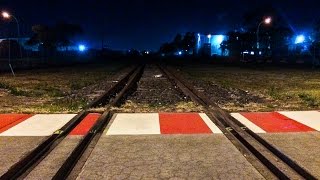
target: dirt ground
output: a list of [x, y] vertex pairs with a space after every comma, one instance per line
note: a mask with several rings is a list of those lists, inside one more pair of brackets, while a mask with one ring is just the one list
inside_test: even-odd
[[114, 83], [114, 81], [121, 77], [124, 71], [124, 65], [118, 64], [97, 64], [93, 65], [90, 65], [71, 67], [47, 69], [22, 71], [16, 73], [16, 77], [14, 77], [10, 74], [0, 74], [0, 113], [63, 113], [78, 112], [92, 100], [104, 93], [106, 89]]
[[320, 107], [320, 70], [304, 69], [285, 69], [268, 67], [270, 68], [256, 68], [224, 67], [213, 65], [198, 65], [194, 66], [174, 67], [182, 75], [192, 82], [198, 90], [202, 91], [218, 104], [221, 107], [232, 112], [243, 111], [268, 111], [291, 110], [318, 110]]

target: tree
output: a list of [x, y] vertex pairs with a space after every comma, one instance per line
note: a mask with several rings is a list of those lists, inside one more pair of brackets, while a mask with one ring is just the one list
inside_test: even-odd
[[239, 32], [228, 32], [228, 40], [222, 42], [223, 45], [224, 43], [225, 50], [226, 48], [229, 52], [229, 55], [235, 57], [239, 57], [241, 54], [242, 49], [241, 44], [241, 38], [242, 34]]
[[83, 32], [83, 30], [80, 25], [64, 23], [60, 23], [56, 25], [54, 31], [56, 32], [57, 36], [57, 45], [60, 47], [65, 47], [67, 51], [68, 50], [67, 47], [71, 45], [71, 43], [70, 38], [71, 38], [79, 34], [82, 34]]
[[177, 49], [181, 49], [182, 48], [182, 44], [183, 38], [181, 34], [177, 34], [174, 39], [172, 43], [176, 48]]
[[176, 52], [176, 48], [174, 43], [167, 43], [163, 44], [160, 48], [160, 53], [162, 53], [168, 55], [172, 55]]
[[196, 40], [195, 33], [187, 32], [183, 37], [181, 34], [177, 34], [172, 42], [163, 44], [160, 48], [160, 52], [165, 54], [172, 55], [178, 51], [184, 51], [191, 52], [191, 51], [195, 52], [196, 50]]
[[43, 49], [48, 50], [52, 50], [56, 49], [56, 43], [57, 41], [56, 34], [53, 29], [45, 25], [36, 25], [32, 27], [32, 32], [33, 30], [34, 34], [27, 42], [27, 45], [35, 45], [40, 44]]
[[40, 44], [40, 47], [46, 51], [50, 52], [54, 51], [59, 47], [66, 47], [70, 45], [71, 43], [71, 38], [76, 35], [79, 34], [83, 33], [83, 32], [82, 28], [78, 25], [71, 24], [65, 23], [60, 23], [56, 25], [52, 27], [51, 27], [44, 25], [36, 25], [32, 27], [32, 31], [34, 32], [34, 35], [28, 40], [27, 45], [35, 45]]
[[320, 42], [320, 19], [318, 20], [317, 21], [314, 25], [313, 31], [314, 37], [314, 41], [316, 42]]
[[[4, 40], [0, 42], [0, 57], [9, 57], [9, 46], [10, 48], [10, 54], [11, 58], [15, 58], [20, 56], [20, 44], [15, 40]], [[23, 47], [21, 47], [22, 49], [23, 51]]]
[[[270, 50], [272, 53], [272, 55], [273, 57], [286, 56], [289, 54], [289, 50], [288, 48], [290, 41], [291, 37], [293, 36], [293, 32], [290, 28], [286, 27], [274, 27], [276, 28], [272, 28], [270, 32]], [[279, 58], [273, 58], [273, 60], [277, 60]]]
[[188, 51], [188, 52], [191, 51], [195, 52], [196, 44], [196, 40], [195, 33], [187, 32], [184, 37], [182, 41], [182, 49]]
[[312, 52], [313, 56], [313, 65], [319, 66], [320, 64], [320, 59], [319, 61], [320, 57], [320, 18], [315, 24], [313, 30], [313, 36], [314, 40], [309, 48], [310, 52]]

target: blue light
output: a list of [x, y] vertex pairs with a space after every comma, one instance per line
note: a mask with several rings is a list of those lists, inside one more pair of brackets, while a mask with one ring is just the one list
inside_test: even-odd
[[216, 44], [220, 45], [223, 41], [225, 36], [223, 35], [217, 35], [215, 39], [215, 44]]
[[82, 52], [86, 50], [86, 46], [81, 44], [81, 45], [78, 46], [78, 50]]
[[295, 44], [299, 44], [304, 42], [305, 40], [305, 36], [303, 35], [298, 35], [295, 40]]
[[182, 55], [182, 52], [180, 51], [177, 53], [180, 55]]

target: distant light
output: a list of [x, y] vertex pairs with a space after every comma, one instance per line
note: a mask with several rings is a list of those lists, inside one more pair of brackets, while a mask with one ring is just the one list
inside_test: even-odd
[[180, 51], [177, 53], [180, 55], [182, 55], [182, 52]]
[[149, 51], [146, 51], [146, 54], [149, 54]]
[[200, 37], [200, 33], [198, 33], [198, 37]]
[[208, 39], [210, 39], [212, 37], [210, 33], [208, 36], [207, 34]]
[[254, 51], [250, 51], [252, 52], [249, 54], [254, 55], [255, 54]]
[[295, 44], [303, 43], [305, 40], [305, 36], [303, 35], [298, 35], [295, 40]]
[[248, 51], [244, 51], [243, 54], [248, 54], [249, 52]]
[[86, 50], [86, 46], [81, 44], [81, 45], [78, 46], [78, 50], [82, 52]]
[[223, 42], [224, 38], [224, 35], [217, 35], [215, 41], [215, 43], [219, 45]]
[[259, 55], [262, 55], [262, 53], [263, 52], [259, 51]]
[[267, 17], [264, 21], [265, 24], [270, 24], [272, 20], [271, 17]]
[[10, 18], [10, 14], [9, 13], [4, 11], [3, 13], [2, 11], [2, 16], [5, 18]]

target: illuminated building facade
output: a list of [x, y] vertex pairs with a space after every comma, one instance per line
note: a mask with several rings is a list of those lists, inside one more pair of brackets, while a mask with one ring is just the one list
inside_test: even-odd
[[220, 56], [228, 56], [228, 52], [222, 48], [221, 47], [222, 42], [228, 39], [226, 35], [222, 35], [202, 34], [198, 33], [200, 34], [197, 34], [197, 53], [200, 54], [209, 55], [211, 56], [215, 55]]

